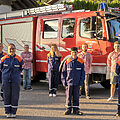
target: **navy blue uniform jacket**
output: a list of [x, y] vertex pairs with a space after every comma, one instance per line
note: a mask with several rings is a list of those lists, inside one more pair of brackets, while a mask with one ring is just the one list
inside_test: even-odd
[[72, 86], [73, 85], [77, 85], [82, 86], [85, 78], [84, 63], [82, 59], [77, 57], [78, 58], [74, 59], [71, 57], [69, 58], [64, 62], [61, 76], [61, 80], [63, 84], [63, 86], [68, 86], [68, 85]]
[[47, 56], [48, 70], [48, 72], [53, 71], [59, 71], [59, 69], [60, 61], [61, 57], [57, 57], [54, 53], [54, 56], [52, 58], [50, 52]]
[[0, 69], [1, 67], [2, 73], [2, 81], [5, 82], [20, 82], [21, 78], [21, 75], [20, 74], [22, 70], [23, 61], [22, 58], [17, 55], [14, 55], [13, 57], [9, 55], [5, 55], [5, 56], [1, 58]]

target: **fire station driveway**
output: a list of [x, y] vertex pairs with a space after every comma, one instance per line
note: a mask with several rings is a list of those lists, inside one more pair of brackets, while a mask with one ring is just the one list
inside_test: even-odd
[[[48, 83], [47, 82], [43, 82], [39, 83], [35, 83], [32, 85], [33, 89], [32, 91], [23, 91], [21, 86], [21, 92], [19, 104], [19, 108], [17, 114], [16, 120], [78, 120], [76, 119], [83, 120], [102, 120], [100, 119], [107, 120], [112, 120], [120, 119], [117, 117], [113, 115], [117, 112], [117, 91], [115, 95], [115, 100], [111, 102], [107, 102], [107, 98], [109, 97], [109, 90], [104, 89], [100, 84], [95, 84], [90, 86], [90, 91], [92, 99], [88, 100], [83, 96], [84, 97], [80, 98], [80, 106], [81, 110], [84, 114], [83, 116], [75, 115], [70, 115], [66, 116], [64, 115], [65, 107], [65, 91], [61, 85], [59, 87], [58, 94], [57, 92], [57, 97], [53, 98], [54, 97], [48, 97]], [[0, 120], [7, 120], [7, 119], [4, 113], [3, 102], [0, 102]]]

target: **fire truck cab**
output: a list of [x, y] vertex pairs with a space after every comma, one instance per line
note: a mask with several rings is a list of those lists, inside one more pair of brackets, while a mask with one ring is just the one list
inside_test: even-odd
[[[66, 59], [70, 56], [70, 48], [75, 46], [78, 47], [80, 53], [81, 51], [81, 47], [83, 43], [87, 43], [88, 45], [88, 52], [91, 53], [93, 58], [92, 65], [91, 83], [96, 83], [100, 82], [105, 88], [109, 87], [109, 80], [106, 80], [107, 66], [107, 57], [110, 52], [113, 51], [113, 43], [116, 41], [120, 40], [120, 14], [119, 14], [112, 12], [106, 12], [106, 6], [101, 8], [101, 10], [104, 8], [104, 11], [99, 11], [82, 10], [66, 11], [66, 7], [62, 4], [57, 4], [59, 5], [55, 5], [44, 7], [37, 8], [35, 9], [27, 10], [23, 12], [25, 14], [21, 17], [18, 17], [3, 19], [0, 20], [1, 32], [1, 40], [5, 46], [10, 42], [12, 42], [20, 46], [18, 48], [19, 52], [23, 50], [23, 45], [25, 44], [29, 44], [34, 57], [33, 62], [33, 75], [38, 77], [35, 78], [43, 79], [46, 78], [47, 68], [47, 55], [50, 50], [50, 47], [52, 43], [53, 43], [57, 44], [58, 48], [62, 55], [62, 59], [60, 67], [60, 72], [62, 68], [62, 65]], [[19, 27], [20, 31], [16, 31]], [[11, 31], [11, 28], [14, 28], [13, 31]], [[30, 12], [33, 11], [33, 13]], [[20, 37], [21, 39], [18, 38]]]

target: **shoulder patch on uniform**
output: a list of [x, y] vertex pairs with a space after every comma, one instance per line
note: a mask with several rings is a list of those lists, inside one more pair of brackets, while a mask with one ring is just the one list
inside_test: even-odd
[[79, 58], [78, 57], [77, 61], [83, 64], [83, 59]]
[[69, 58], [64, 62], [67, 64], [72, 61], [71, 58]]
[[2, 57], [1, 59], [2, 63], [6, 58], [9, 58], [9, 55], [6, 55]]
[[51, 53], [50, 52], [46, 55], [49, 57], [50, 57]]
[[8, 54], [4, 52], [3, 53], [4, 56]]
[[120, 67], [120, 61], [117, 62]]
[[20, 63], [22, 60], [22, 58], [20, 56], [16, 55], [15, 58], [17, 58]]

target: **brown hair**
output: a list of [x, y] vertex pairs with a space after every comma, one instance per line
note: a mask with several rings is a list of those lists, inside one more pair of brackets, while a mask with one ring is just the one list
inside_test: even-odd
[[24, 47], [27, 46], [25, 47], [29, 47], [29, 45], [27, 44], [25, 44]]
[[8, 47], [12, 45], [12, 47], [13, 45], [15, 49], [16, 48], [14, 44], [13, 43], [9, 43], [8, 46]]
[[88, 44], [86, 43], [81, 44], [84, 45], [88, 47]]

